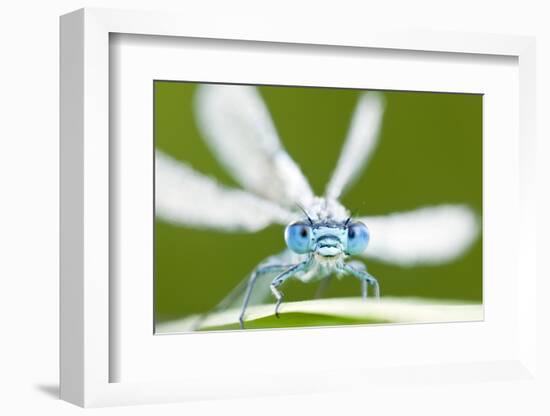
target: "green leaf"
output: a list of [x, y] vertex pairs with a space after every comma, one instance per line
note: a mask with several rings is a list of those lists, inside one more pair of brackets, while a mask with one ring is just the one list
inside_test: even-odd
[[[279, 310], [279, 319], [274, 314], [274, 304], [249, 306], [245, 318], [245, 329], [287, 328], [329, 326], [402, 323], [420, 323], [470, 321], [483, 320], [483, 305], [458, 301], [439, 300], [415, 298], [397, 298], [385, 297], [378, 300], [371, 298], [364, 300], [355, 297], [351, 298], [335, 298], [283, 303]], [[202, 318], [197, 315], [177, 320], [157, 323], [155, 333], [159, 334], [189, 332], [194, 330], [203, 331], [226, 330], [240, 329], [238, 318], [240, 310], [235, 309], [210, 314]]]

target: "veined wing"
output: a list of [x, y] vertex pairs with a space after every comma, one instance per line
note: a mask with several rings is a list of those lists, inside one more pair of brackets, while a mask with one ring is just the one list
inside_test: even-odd
[[325, 196], [329, 199], [338, 199], [348, 187], [352, 185], [354, 181], [365, 168], [369, 158], [375, 148], [377, 143], [385, 105], [383, 97], [381, 93], [373, 92], [369, 92], [361, 95], [353, 115], [347, 137], [343, 146], [341, 154], [336, 167], [325, 191]]
[[[249, 300], [249, 305], [261, 304], [269, 300], [274, 301], [270, 288], [270, 284], [274, 278], [285, 270], [303, 261], [305, 256], [294, 253], [287, 249], [280, 253], [269, 257], [257, 266], [256, 270], [268, 267], [276, 267], [276, 268], [260, 275], [255, 282]], [[234, 308], [240, 308], [243, 300], [246, 289], [250, 276], [248, 276], [243, 280], [215, 307], [217, 311]]]
[[296, 215], [274, 203], [251, 194], [245, 191], [232, 189], [222, 186], [213, 179], [199, 173], [184, 163], [176, 160], [157, 149], [155, 157], [155, 214], [163, 220], [176, 224], [200, 228], [211, 228], [227, 231], [242, 231], [253, 232], [274, 223], [287, 225]]
[[[224, 312], [231, 313], [235, 322], [237, 322], [240, 314], [250, 277], [251, 276], [247, 276], [232, 290], [212, 309], [197, 317], [193, 325], [193, 330], [200, 330], [204, 325], [208, 326], [208, 318], [215, 313]], [[272, 281], [278, 274], [275, 272], [265, 274], [258, 278], [251, 293], [248, 306], [265, 304], [272, 296], [269, 288]]]
[[199, 87], [196, 93], [195, 109], [199, 126], [208, 145], [219, 161], [244, 188], [262, 197], [287, 206], [293, 206], [297, 203], [306, 204], [313, 198], [313, 193], [306, 179], [296, 164], [285, 151], [280, 141], [268, 111], [255, 87], [248, 86], [203, 84]]
[[[274, 302], [273, 296], [270, 289], [270, 285], [275, 277], [283, 271], [303, 260], [303, 256], [295, 254], [288, 250], [282, 252], [268, 258], [261, 263], [257, 268], [268, 266], [281, 266], [281, 269], [267, 272], [262, 274], [256, 279], [249, 297], [248, 306], [263, 304], [270, 301]], [[194, 325], [199, 328], [211, 313], [232, 310], [235, 314], [235, 322], [238, 319], [242, 306], [252, 272], [247, 276], [210, 311], [202, 315]]]
[[412, 266], [418, 264], [435, 264], [447, 262], [457, 257], [465, 252], [477, 238], [479, 231], [478, 218], [470, 208], [462, 205], [438, 205], [440, 206], [425, 207], [410, 211], [386, 215], [360, 218], [367, 226], [370, 232], [370, 241], [364, 256], [403, 266]]

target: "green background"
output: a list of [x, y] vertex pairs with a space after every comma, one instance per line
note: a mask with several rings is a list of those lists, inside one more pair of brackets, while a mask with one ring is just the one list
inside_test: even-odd
[[[386, 108], [379, 144], [367, 168], [342, 199], [344, 206], [361, 216], [382, 214], [442, 203], [467, 203], [481, 216], [482, 208], [482, 95], [404, 92], [386, 91]], [[214, 232], [171, 225], [157, 218], [155, 225], [156, 238], [155, 267], [155, 295], [156, 321], [160, 322], [211, 309], [265, 257], [280, 252], [285, 246], [282, 226], [275, 225], [254, 234]], [[260, 86], [259, 90], [267, 105], [284, 146], [303, 171], [317, 195], [321, 196], [337, 161], [360, 91], [345, 89]], [[194, 118], [192, 106], [193, 93], [197, 83], [155, 81], [154, 86], [155, 108], [155, 147], [232, 187], [240, 187], [221, 166], [202, 139]], [[445, 265], [405, 268], [369, 260], [368, 269], [379, 281], [383, 296], [399, 296], [482, 301], [482, 246], [480, 238], [463, 257]], [[315, 285], [290, 280], [285, 286], [285, 300], [308, 299], [315, 293]], [[355, 279], [345, 278], [331, 283], [326, 296], [359, 296], [359, 284]]]

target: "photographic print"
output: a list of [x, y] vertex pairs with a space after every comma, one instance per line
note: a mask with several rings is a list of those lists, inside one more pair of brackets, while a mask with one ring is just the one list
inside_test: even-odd
[[472, 94], [364, 90], [318, 87], [234, 85], [165, 81], [154, 81], [155, 191], [155, 334], [200, 331], [319, 327], [325, 326], [470, 321], [483, 319], [482, 284], [482, 95]]

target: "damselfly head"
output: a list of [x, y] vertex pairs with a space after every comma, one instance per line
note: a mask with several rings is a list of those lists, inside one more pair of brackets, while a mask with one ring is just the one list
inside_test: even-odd
[[369, 240], [369, 231], [365, 224], [359, 221], [352, 221], [350, 217], [344, 221], [314, 221], [308, 217], [306, 219], [294, 222], [287, 226], [285, 230], [285, 240], [289, 249], [296, 253], [301, 254], [314, 253], [324, 257], [334, 257], [344, 255], [354, 255], [361, 254], [367, 247]]

